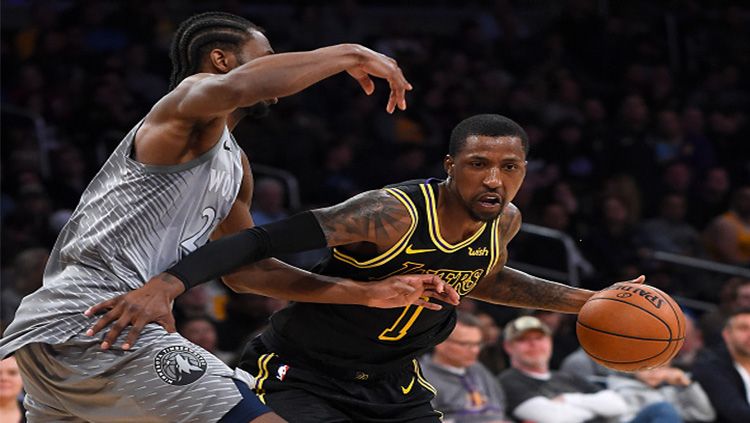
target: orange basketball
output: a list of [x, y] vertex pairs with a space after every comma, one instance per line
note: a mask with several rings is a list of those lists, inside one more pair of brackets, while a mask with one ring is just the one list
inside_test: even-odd
[[674, 357], [680, 349], [684, 341], [686, 327], [685, 318], [680, 308], [672, 298], [660, 290], [649, 285], [629, 283], [618, 283], [596, 293], [582, 307], [577, 317], [576, 331], [579, 342], [585, 352], [597, 362], [611, 369], [629, 372], [661, 366]]

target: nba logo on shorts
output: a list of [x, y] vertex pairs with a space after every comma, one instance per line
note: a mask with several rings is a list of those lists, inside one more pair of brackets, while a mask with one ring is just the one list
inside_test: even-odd
[[289, 368], [289, 366], [287, 365], [283, 365], [278, 368], [276, 377], [281, 381], [283, 381]]
[[199, 379], [206, 372], [207, 364], [205, 360], [200, 354], [185, 346], [172, 346], [164, 349], [157, 354], [154, 360], [154, 368], [161, 379], [167, 383], [173, 385], [187, 385]]

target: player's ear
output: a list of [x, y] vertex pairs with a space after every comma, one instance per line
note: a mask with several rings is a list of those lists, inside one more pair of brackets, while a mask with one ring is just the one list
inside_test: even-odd
[[233, 67], [232, 63], [235, 59], [222, 49], [215, 48], [210, 51], [208, 58], [212, 67], [219, 73], [226, 73], [230, 71]]
[[453, 169], [455, 165], [455, 163], [453, 159], [450, 155], [446, 155], [444, 158], [443, 166], [444, 164], [444, 169], [448, 176], [451, 177], [453, 176]]

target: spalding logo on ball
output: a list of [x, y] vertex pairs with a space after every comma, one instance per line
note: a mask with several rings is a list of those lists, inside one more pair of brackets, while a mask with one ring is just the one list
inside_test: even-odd
[[597, 362], [614, 370], [630, 372], [657, 367], [665, 364], [678, 353], [684, 341], [686, 327], [685, 318], [679, 306], [670, 296], [658, 289], [648, 285], [631, 283], [618, 283], [595, 294], [584, 304], [578, 315], [576, 330], [579, 342], [584, 351]]

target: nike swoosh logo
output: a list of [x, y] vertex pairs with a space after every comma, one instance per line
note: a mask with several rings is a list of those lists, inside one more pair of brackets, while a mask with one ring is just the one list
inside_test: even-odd
[[413, 376], [408, 386], [406, 387], [401, 386], [402, 393], [405, 395], [409, 394], [413, 386], [415, 381], [415, 377]]
[[232, 151], [231, 150], [228, 143], [229, 143], [229, 140], [226, 140], [223, 146], [224, 149], [228, 151]]
[[431, 252], [436, 251], [436, 249], [413, 249], [413, 244], [410, 244], [406, 249], [406, 254], [417, 254]]

